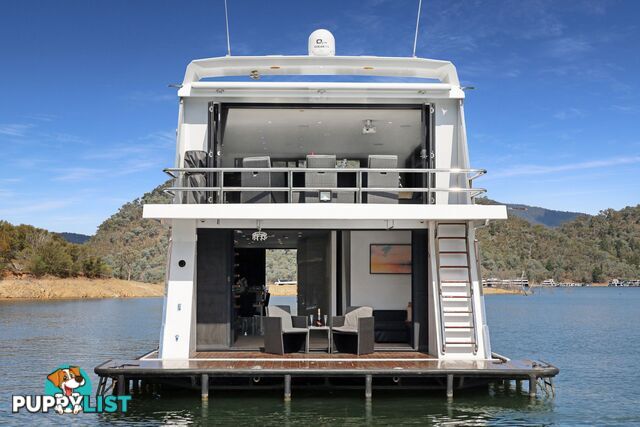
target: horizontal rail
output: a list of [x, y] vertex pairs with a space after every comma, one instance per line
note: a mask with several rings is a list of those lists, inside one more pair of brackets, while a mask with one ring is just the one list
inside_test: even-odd
[[[485, 174], [486, 169], [455, 168], [337, 168], [283, 167], [205, 167], [201, 168], [167, 168], [163, 171], [176, 180], [176, 184], [180, 184], [184, 178], [197, 174], [208, 175], [208, 180], [217, 177], [218, 186], [173, 186], [163, 190], [172, 195], [197, 192], [208, 192], [208, 203], [226, 203], [225, 195], [232, 193], [255, 192], [283, 193], [288, 194], [288, 203], [294, 203], [293, 194], [315, 192], [352, 193], [355, 197], [355, 203], [363, 203], [363, 194], [372, 193], [388, 193], [395, 194], [408, 193], [427, 194], [427, 203], [434, 203], [431, 199], [434, 194], [444, 193], [465, 194], [471, 199], [487, 191], [482, 188], [473, 188], [472, 181]], [[391, 174], [426, 174], [426, 185], [422, 187], [403, 187], [398, 181], [398, 186], [382, 187], [367, 187], [363, 185], [365, 175], [370, 173]], [[225, 180], [226, 174], [248, 174], [286, 174], [288, 185], [275, 187], [237, 186], [225, 186]], [[356, 187], [339, 187], [335, 185], [307, 187], [303, 185], [294, 185], [294, 174], [325, 174], [337, 173], [356, 175]], [[439, 174], [448, 174], [460, 177], [466, 185], [462, 187], [433, 187], [433, 178], [437, 179]], [[212, 197], [216, 194], [217, 198]]]
[[412, 192], [442, 192], [461, 193], [486, 192], [486, 189], [480, 188], [458, 188], [454, 187], [446, 188], [412, 188], [364, 187], [290, 187], [203, 187], [168, 187], [163, 191], [183, 191], [187, 192], [200, 191], [218, 191], [222, 190], [226, 192], [286, 192], [290, 191], [297, 192], [316, 192], [321, 191], [344, 192], [389, 192], [393, 193]]
[[436, 168], [331, 168], [287, 167], [275, 167], [271, 168], [267, 167], [221, 167], [219, 168], [166, 168], [162, 170], [175, 178], [174, 172], [195, 173], [210, 173], [214, 172], [231, 173], [243, 172], [288, 173], [328, 172], [345, 173], [429, 173], [475, 174], [469, 179], [474, 179], [487, 173], [486, 169]]

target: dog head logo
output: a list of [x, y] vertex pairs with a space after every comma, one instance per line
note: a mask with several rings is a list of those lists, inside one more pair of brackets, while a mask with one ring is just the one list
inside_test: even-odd
[[72, 413], [76, 414], [82, 410], [81, 403], [83, 396], [91, 395], [91, 385], [89, 377], [80, 367], [71, 365], [62, 365], [48, 375], [45, 384], [45, 394], [56, 397], [55, 411], [59, 413]]
[[70, 366], [66, 369], [59, 368], [47, 376], [47, 379], [63, 392], [62, 393], [66, 396], [71, 396], [76, 389], [83, 386], [86, 382], [78, 366]]

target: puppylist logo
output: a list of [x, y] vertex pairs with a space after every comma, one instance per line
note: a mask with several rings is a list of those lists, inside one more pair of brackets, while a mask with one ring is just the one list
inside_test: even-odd
[[129, 400], [131, 399], [131, 395], [115, 396], [98, 396], [92, 400], [92, 390], [90, 378], [83, 369], [77, 366], [67, 365], [62, 365], [45, 377], [44, 394], [40, 395], [12, 395], [12, 413], [24, 411], [31, 413], [48, 413], [52, 410], [59, 414], [77, 414], [81, 412], [90, 413], [113, 413], [119, 411], [126, 412]]

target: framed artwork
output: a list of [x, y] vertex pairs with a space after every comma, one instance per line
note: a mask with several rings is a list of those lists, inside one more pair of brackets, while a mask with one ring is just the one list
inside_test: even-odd
[[412, 257], [411, 244], [370, 244], [370, 274], [411, 274], [412, 270]]

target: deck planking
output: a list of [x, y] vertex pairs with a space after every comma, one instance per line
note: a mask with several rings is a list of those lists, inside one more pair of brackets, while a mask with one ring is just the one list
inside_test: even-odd
[[360, 376], [364, 375], [403, 376], [441, 376], [451, 374], [459, 376], [505, 378], [527, 378], [532, 375], [539, 377], [555, 376], [558, 372], [557, 368], [543, 362], [528, 360], [457, 360], [453, 361], [439, 360], [426, 353], [416, 352], [378, 352], [367, 355], [312, 353], [299, 353], [276, 355], [253, 351], [226, 351], [214, 352], [197, 352], [194, 358], [187, 360], [162, 360], [155, 358], [157, 353], [150, 353], [140, 359], [132, 360], [111, 360], [97, 367], [94, 371], [101, 376], [125, 375], [130, 376], [183, 376], [201, 374], [207, 374], [224, 377], [269, 376], [281, 376], [287, 374], [302, 376]]

